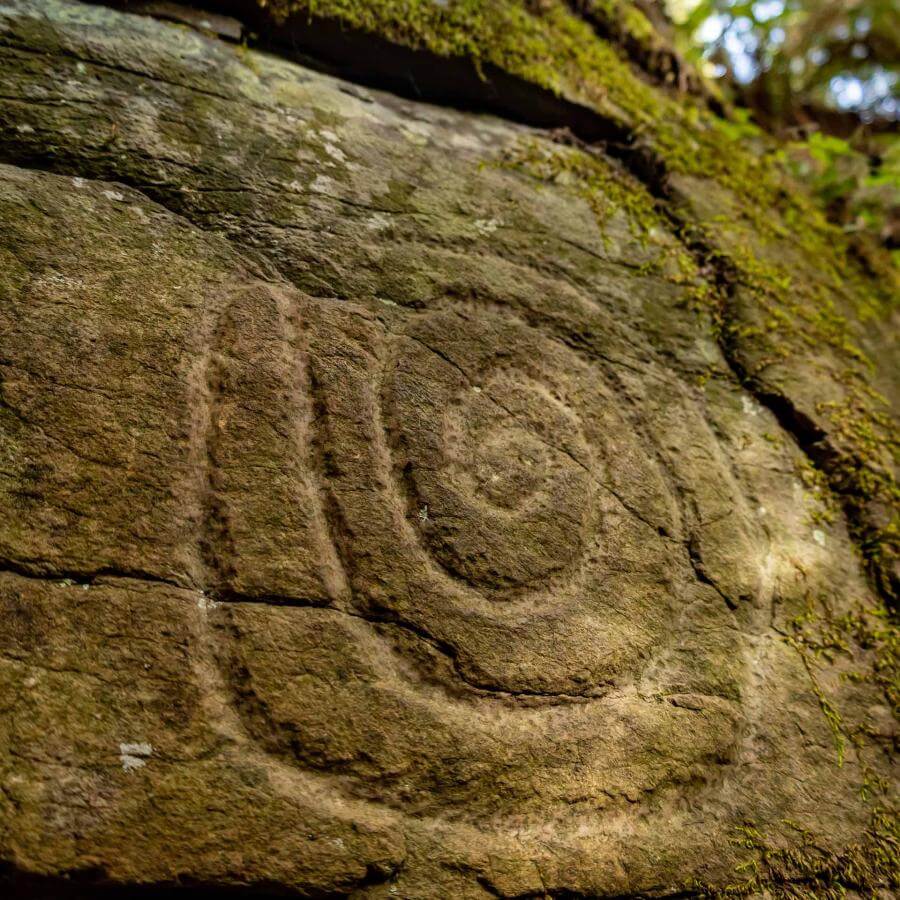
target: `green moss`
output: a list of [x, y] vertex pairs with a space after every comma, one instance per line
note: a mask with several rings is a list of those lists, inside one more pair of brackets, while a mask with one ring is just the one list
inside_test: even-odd
[[[838, 897], [845, 896], [844, 884], [874, 894], [880, 889], [900, 887], [900, 825], [891, 786], [865, 763], [863, 755], [871, 732], [867, 723], [848, 723], [822, 687], [816, 673], [818, 667], [831, 665], [841, 658], [859, 663], [859, 669], [842, 673], [843, 680], [870, 684], [880, 690], [896, 718], [900, 713], [900, 639], [883, 608], [867, 608], [859, 604], [836, 616], [826, 599], [807, 597], [805, 610], [791, 621], [784, 638], [799, 654], [834, 740], [838, 765], [843, 765], [846, 746], [853, 745], [864, 774], [859, 796], [872, 806], [871, 823], [862, 841], [838, 854], [823, 852], [803, 829], [793, 826], [803, 840], [789, 849], [771, 847], [760, 835], [747, 828], [745, 845], [755, 852], [745, 865], [751, 870], [747, 881], [733, 887], [731, 896], [745, 896], [772, 884], [785, 887], [784, 896]], [[808, 893], [790, 893], [786, 885], [801, 882]]]
[[[444, 6], [425, 0], [259, 0], [280, 20], [293, 15], [328, 18], [410, 48], [426, 50], [438, 56], [469, 58], [481, 71], [489, 64], [532, 84], [586, 106], [628, 128], [662, 159], [669, 172], [714, 179], [740, 198], [742, 214], [761, 232], [779, 239], [792, 235], [816, 253], [816, 258], [840, 275], [847, 245], [846, 236], [827, 222], [820, 208], [787, 177], [784, 151], [747, 123], [725, 121], [688, 96], [671, 97], [646, 83], [613, 44], [602, 39], [561, 0], [457, 0]], [[595, 12], [608, 18], [626, 21], [631, 32], [646, 37], [653, 27], [631, 4], [610, 0], [594, 3]]]
[[260, 68], [255, 54], [251, 52], [246, 40], [238, 44], [234, 45], [234, 51], [238, 61], [255, 75], [260, 75]]
[[[868, 607], [858, 604], [840, 615], [834, 615], [825, 599], [808, 597], [805, 610], [791, 621], [787, 640], [808, 659], [832, 663], [840, 657], [860, 661], [860, 669], [848, 677], [852, 681], [871, 683], [881, 690], [895, 717], [900, 718], [900, 634], [891, 621], [888, 612], [880, 607]], [[857, 734], [847, 734], [848, 739], [856, 741]]]
[[797, 898], [844, 898], [850, 889], [863, 896], [877, 896], [900, 887], [900, 827], [894, 786], [865, 763], [866, 750], [880, 754], [878, 746], [869, 747], [871, 732], [866, 722], [848, 722], [821, 684], [817, 672], [841, 660], [858, 663], [858, 669], [842, 672], [841, 680], [870, 684], [879, 690], [895, 716], [900, 716], [900, 639], [884, 608], [856, 604], [836, 615], [826, 598], [807, 597], [805, 609], [791, 620], [783, 637], [799, 654], [833, 736], [838, 766], [843, 765], [846, 747], [853, 746], [861, 775], [860, 796], [871, 808], [869, 824], [859, 841], [837, 851], [824, 848], [814, 833], [791, 821], [784, 820], [785, 832], [776, 839], [763, 835], [751, 822], [738, 829], [733, 843], [749, 851], [745, 860], [736, 867], [737, 881], [721, 889], [694, 885], [703, 894], [713, 897], [743, 897], [760, 895]]
[[[489, 63], [536, 85], [580, 102], [604, 106], [611, 102], [624, 110], [640, 108], [640, 102], [652, 100], [652, 91], [638, 80], [612, 47], [597, 38], [589, 25], [571, 13], [561, 0], [549, 0], [532, 6], [518, 0], [461, 0], [441, 6], [429, 0], [375, 0], [363, 3], [349, 0], [260, 0], [278, 19], [297, 14], [335, 19], [349, 26], [416, 49], [425, 49], [439, 56], [470, 58], [479, 68]], [[606, 75], [602, 80], [596, 76], [601, 70]]]
[[[608, 219], [616, 212], [624, 212], [637, 235], [645, 242], [653, 229], [660, 227], [662, 223], [653, 199], [642, 184], [608, 157], [574, 146], [558, 146], [551, 148], [547, 143], [534, 140], [523, 140], [505, 152], [500, 162], [502, 167], [522, 172], [542, 182], [568, 184], [588, 203], [602, 232]], [[690, 257], [686, 257], [686, 268], [693, 272], [694, 268]]]
[[812, 900], [836, 900], [847, 897], [849, 889], [863, 896], [879, 896], [883, 892], [900, 887], [900, 820], [894, 807], [880, 803], [873, 810], [869, 825], [860, 841], [837, 852], [824, 849], [809, 830], [789, 819], [782, 822], [791, 838], [776, 841], [767, 837], [751, 824], [738, 828], [733, 843], [749, 852], [748, 856], [736, 869], [738, 880], [723, 888], [706, 888], [702, 885], [693, 886], [703, 895], [711, 897], [744, 897], [761, 895], [779, 898], [808, 898]]
[[803, 457], [797, 462], [797, 475], [806, 488], [812, 493], [817, 502], [817, 506], [811, 515], [812, 524], [832, 524], [836, 519], [839, 510], [835, 495], [831, 491], [827, 476], [807, 458]]
[[649, 47], [657, 46], [659, 42], [654, 28], [644, 13], [629, 3], [618, 3], [617, 8], [619, 12], [619, 20], [623, 32], [637, 41]]

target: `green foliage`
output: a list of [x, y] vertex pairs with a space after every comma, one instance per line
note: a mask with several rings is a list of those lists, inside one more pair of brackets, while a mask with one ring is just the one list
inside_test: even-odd
[[894, 241], [895, 218], [900, 205], [900, 141], [894, 141], [887, 145], [882, 158], [873, 166], [869, 157], [855, 148], [847, 140], [815, 131], [807, 140], [788, 143], [784, 157], [791, 173], [810, 187], [834, 220], [841, 224], [846, 232], [869, 234], [886, 243]]
[[[802, 162], [796, 167], [800, 174], [804, 175], [825, 204], [829, 205], [853, 191], [869, 174], [869, 168], [866, 160], [850, 146], [848, 142], [840, 138], [816, 132], [811, 135], [808, 141], [796, 146], [800, 153], [804, 151], [811, 165], [804, 167]], [[794, 159], [802, 159], [799, 153]]]
[[753, 82], [755, 100], [779, 120], [790, 121], [792, 108], [806, 104], [854, 109], [865, 118], [897, 118], [898, 112], [897, 78], [900, 61], [900, 22], [894, 0], [669, 0], [669, 5], [691, 43], [691, 55], [711, 63], [718, 74], [729, 74], [741, 83]]
[[793, 138], [784, 155], [793, 174], [807, 183], [834, 220], [848, 232], [871, 236], [895, 249], [900, 243], [900, 140], [885, 131], [887, 124], [900, 118], [900, 22], [894, 0], [669, 0], [669, 5], [678, 20], [688, 56], [707, 72], [731, 84], [737, 100], [747, 108], [736, 110], [728, 127], [736, 137], [743, 132], [751, 113], [758, 123]]

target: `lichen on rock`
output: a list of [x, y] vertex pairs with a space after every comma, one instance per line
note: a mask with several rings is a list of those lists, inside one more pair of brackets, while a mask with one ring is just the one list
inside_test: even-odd
[[[262, 51], [160, 19], [61, 0], [9, 0], [0, 10], [0, 637], [0, 853], [6, 882], [22, 895], [95, 896], [102, 890], [243, 891], [246, 895], [451, 897], [861, 894], [896, 891], [896, 630], [890, 617], [885, 517], [897, 508], [886, 461], [891, 424], [876, 395], [895, 396], [887, 336], [890, 287], [858, 262], [812, 202], [782, 178], [774, 147], [749, 148], [699, 95], [685, 99], [638, 73], [621, 46], [563, 3], [320, 3], [277, 8]], [[380, 89], [364, 58], [342, 60], [329, 21], [433, 66], [464, 60], [478, 71], [466, 111]], [[282, 40], [289, 25], [310, 57], [298, 62]]]

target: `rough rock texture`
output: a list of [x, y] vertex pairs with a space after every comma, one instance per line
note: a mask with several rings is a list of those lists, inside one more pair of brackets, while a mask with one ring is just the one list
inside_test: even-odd
[[[841, 511], [830, 454], [810, 452], [809, 431], [824, 441], [839, 351], [822, 341], [813, 358], [764, 356], [776, 338], [746, 325], [764, 313], [738, 271], [711, 265], [751, 227], [722, 225], [718, 252], [688, 229], [721, 217], [726, 190], [682, 176], [677, 217], [615, 155], [508, 120], [405, 100], [168, 22], [60, 0], [8, 0], [0, 9], [0, 341], [0, 850], [11, 888], [22, 896], [136, 887], [372, 897], [607, 896], [803, 890], [888, 894], [897, 885], [896, 824], [892, 814], [896, 633], [884, 617], [890, 577], [860, 542], [869, 497]], [[838, 328], [855, 333], [875, 358], [870, 383], [894, 391], [885, 309], [874, 303], [865, 318], [847, 297]], [[801, 245], [779, 249], [807, 285], [818, 262]], [[722, 333], [722, 304], [747, 327]], [[892, 495], [872, 489], [879, 516]]]

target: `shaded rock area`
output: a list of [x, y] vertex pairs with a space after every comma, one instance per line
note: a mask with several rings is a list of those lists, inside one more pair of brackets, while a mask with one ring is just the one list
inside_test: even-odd
[[[776, 313], [757, 298], [747, 259], [770, 260], [775, 242], [746, 243], [736, 196], [716, 182], [673, 172], [664, 189], [633, 153], [534, 122], [415, 100], [339, 77], [360, 67], [234, 43], [234, 23], [156, 9], [160, 19], [62, 0], [5, 0], [0, 12], [0, 876], [15, 897], [589, 897], [789, 894], [891, 896], [896, 887], [896, 632], [890, 620], [892, 557], [868, 543], [891, 526], [890, 466], [853, 457], [879, 486], [864, 496], [849, 472], [830, 404], [851, 382], [843, 363], [851, 332], [868, 354], [866, 386], [896, 397], [890, 315], [880, 298], [860, 311], [859, 291], [885, 292], [885, 283], [862, 266], [827, 303], [832, 338], [772, 357], [781, 333], [752, 324]], [[804, 284], [826, 282], [822, 260], [786, 238], [776, 251]], [[671, 74], [675, 57], [657, 48], [654, 64]]]

